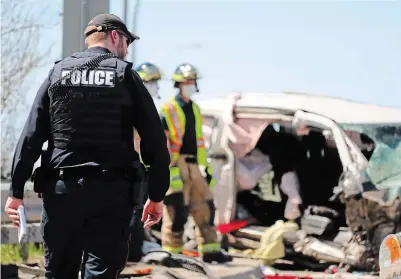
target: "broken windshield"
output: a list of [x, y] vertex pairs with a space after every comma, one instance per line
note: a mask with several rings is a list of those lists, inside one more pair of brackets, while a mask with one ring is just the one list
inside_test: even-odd
[[369, 165], [366, 171], [367, 175], [373, 184], [379, 189], [386, 189], [396, 187], [401, 187], [401, 123], [394, 124], [381, 125], [375, 124], [356, 124], [352, 125], [348, 124], [341, 125], [343, 128], [363, 133], [371, 138], [375, 143], [375, 149], [369, 160]]

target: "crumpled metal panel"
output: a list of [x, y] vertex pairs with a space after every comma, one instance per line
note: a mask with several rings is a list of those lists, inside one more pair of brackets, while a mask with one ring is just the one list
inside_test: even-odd
[[344, 200], [346, 207], [346, 216], [348, 225], [352, 231], [354, 236], [350, 243], [347, 245], [346, 258], [346, 262], [356, 267], [371, 270], [379, 270], [379, 265], [378, 261], [380, 245], [386, 235], [399, 231], [401, 227], [401, 197], [398, 197], [391, 202], [384, 204], [377, 201], [364, 198], [360, 196], [353, 196]]

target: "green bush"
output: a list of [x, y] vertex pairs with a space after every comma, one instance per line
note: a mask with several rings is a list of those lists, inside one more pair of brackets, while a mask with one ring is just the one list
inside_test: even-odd
[[15, 244], [1, 244], [1, 264], [18, 263], [27, 263], [36, 262], [43, 258], [44, 253], [42, 244], [27, 243], [22, 246]]

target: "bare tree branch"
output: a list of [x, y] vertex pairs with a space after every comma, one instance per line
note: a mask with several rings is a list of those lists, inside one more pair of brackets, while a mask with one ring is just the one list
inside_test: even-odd
[[7, 35], [11, 33], [14, 33], [21, 32], [28, 29], [37, 28], [37, 29], [45, 27], [43, 25], [35, 24], [34, 24], [30, 26], [20, 26], [15, 28], [11, 28], [8, 30], [2, 29], [1, 32], [1, 36], [3, 36]]
[[[13, 152], [18, 139], [19, 127], [16, 121], [21, 113], [27, 113], [26, 93], [29, 88], [28, 79], [31, 74], [45, 63], [48, 57], [49, 51], [51, 46], [47, 49], [40, 49], [40, 32], [47, 26], [47, 22], [43, 24], [44, 18], [51, 16], [47, 13], [48, 9], [48, 1], [12, 0], [2, 0], [1, 3], [1, 66], [1, 104], [0, 108], [2, 120], [1, 121], [1, 138], [2, 142], [1, 151], [1, 176], [7, 176], [12, 159]], [[57, 14], [52, 17], [58, 17]]]

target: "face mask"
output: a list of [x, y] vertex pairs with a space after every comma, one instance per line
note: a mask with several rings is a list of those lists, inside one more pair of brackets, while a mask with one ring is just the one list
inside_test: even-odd
[[158, 91], [158, 86], [157, 82], [150, 82], [148, 83], [144, 83], [144, 84], [150, 95], [154, 98], [159, 98]]
[[196, 88], [195, 84], [190, 84], [186, 85], [182, 85], [181, 90], [182, 95], [189, 98], [194, 94], [197, 92], [197, 88]]

